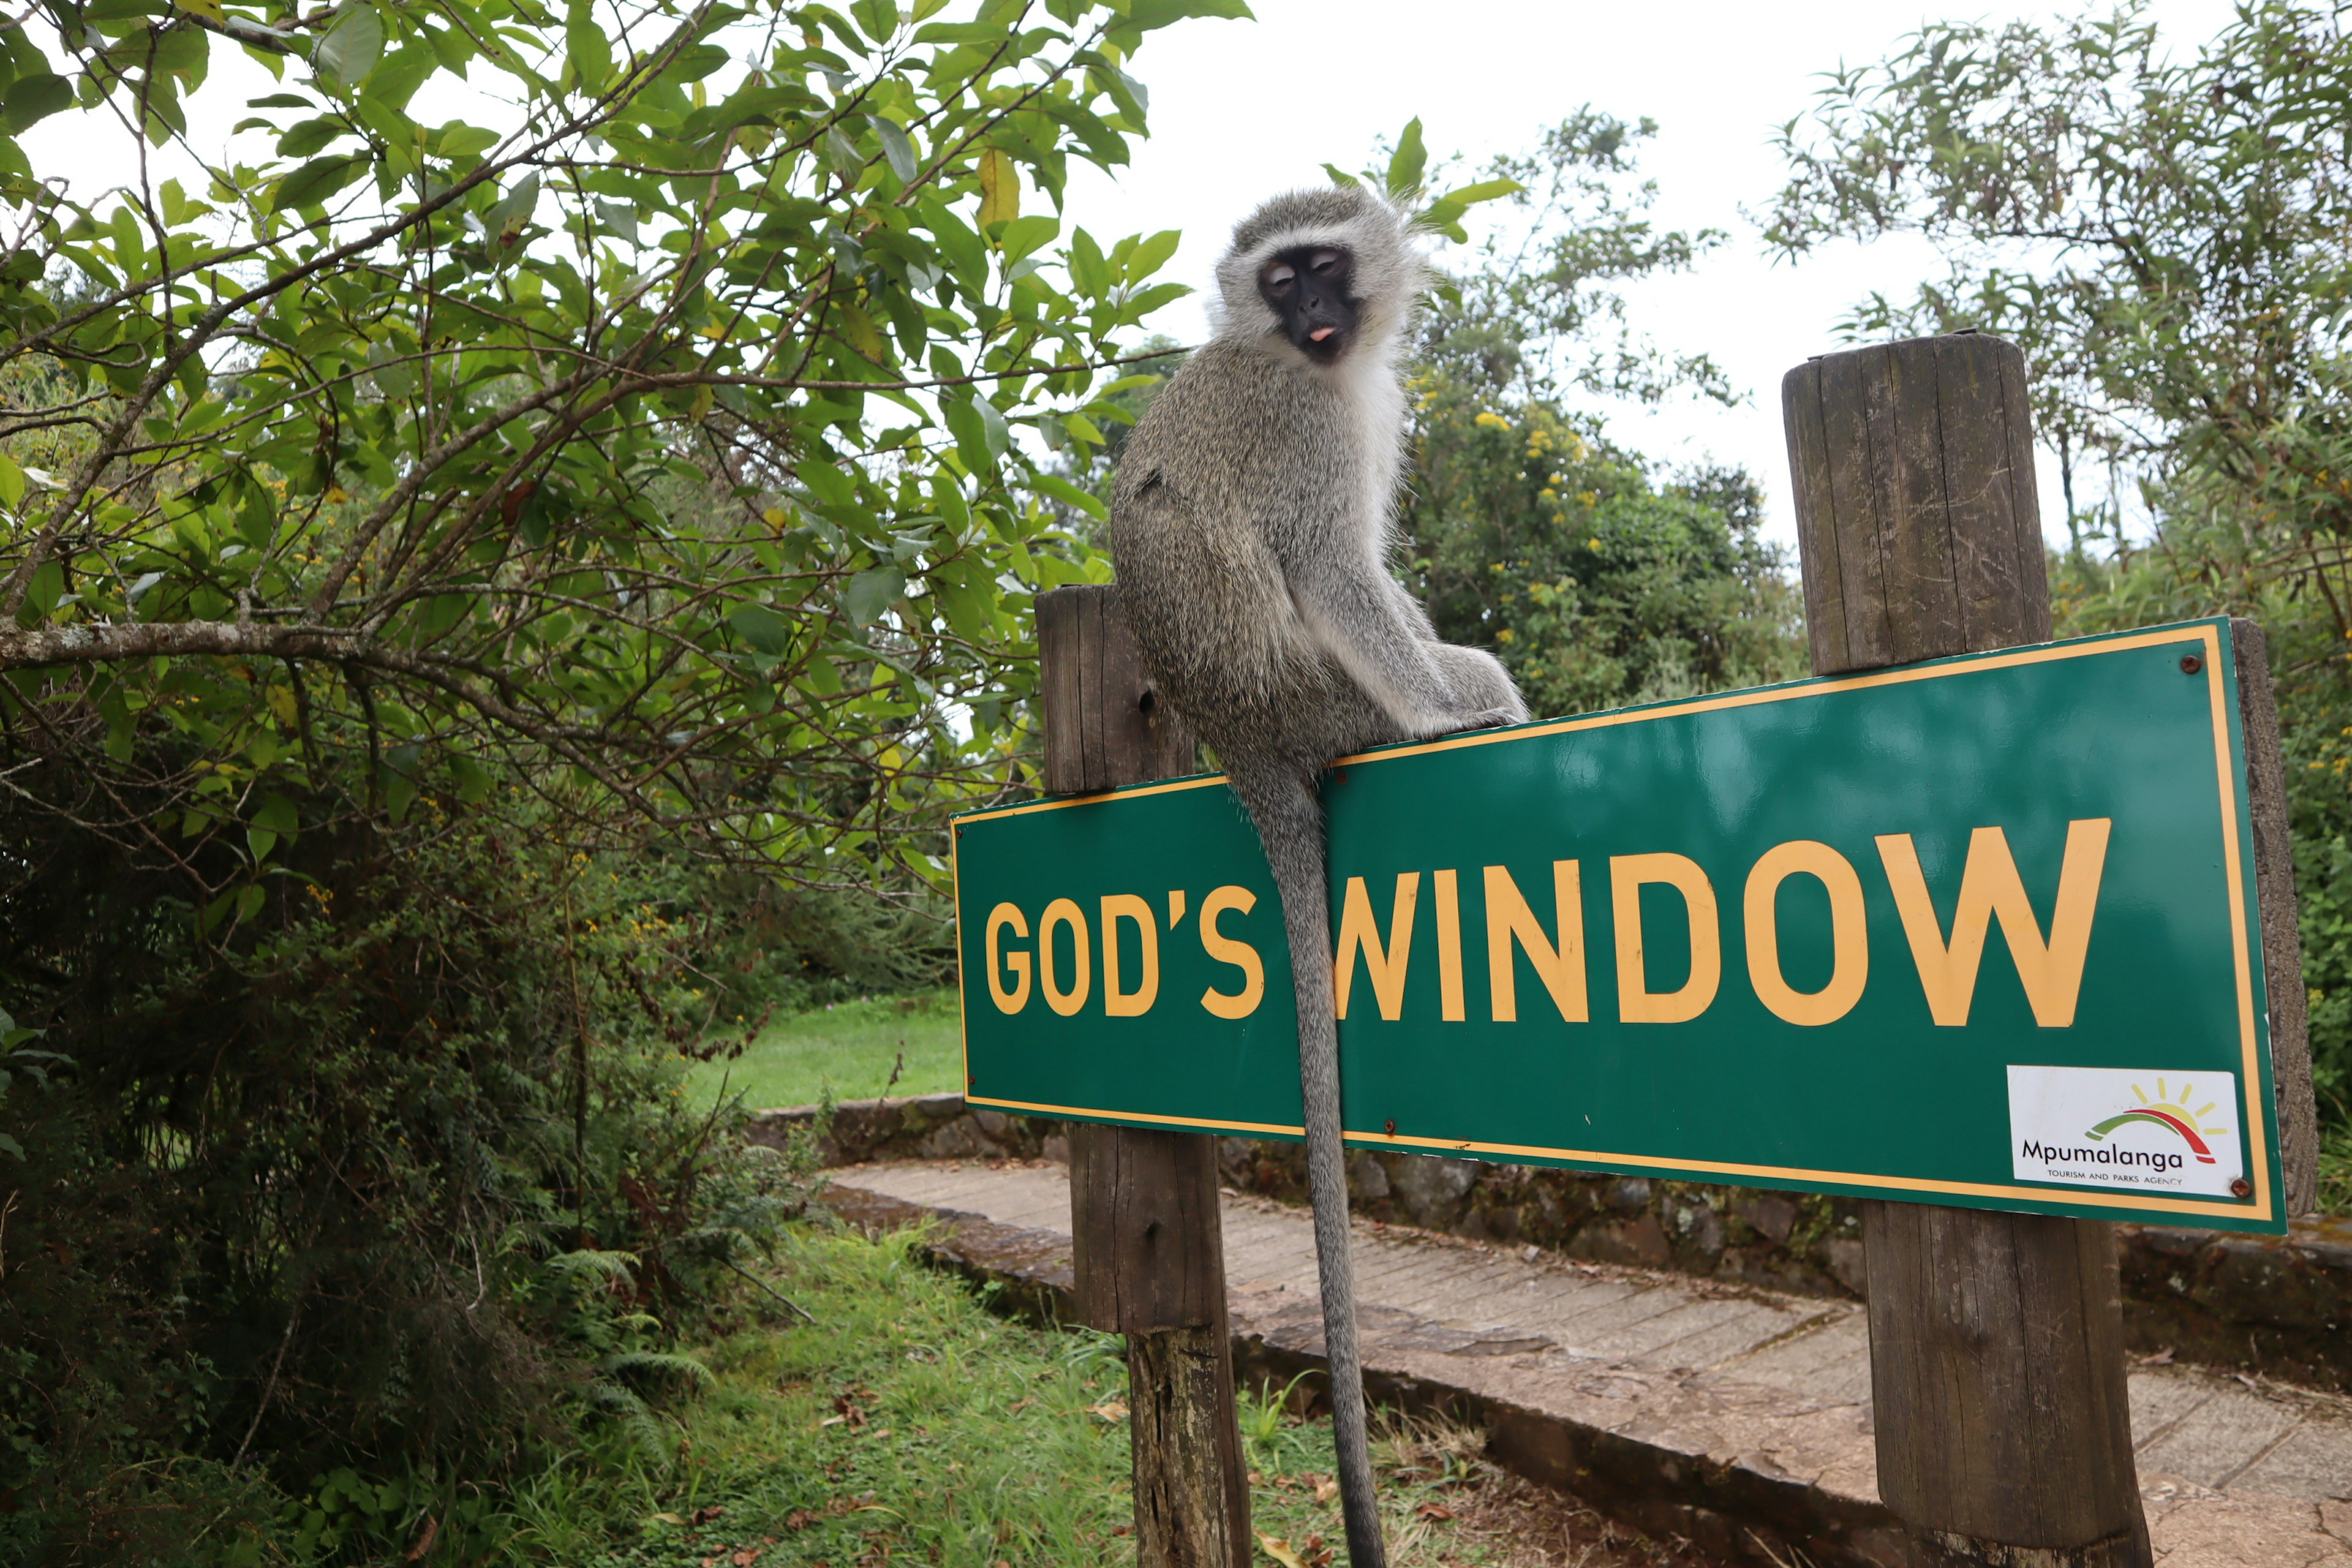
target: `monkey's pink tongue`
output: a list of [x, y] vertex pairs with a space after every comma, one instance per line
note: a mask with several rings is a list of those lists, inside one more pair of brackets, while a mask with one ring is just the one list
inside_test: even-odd
[[1311, 341], [1321, 342], [1326, 340], [1332, 335], [1336, 329], [1330, 326], [1326, 326], [1314, 330], [1309, 335]]

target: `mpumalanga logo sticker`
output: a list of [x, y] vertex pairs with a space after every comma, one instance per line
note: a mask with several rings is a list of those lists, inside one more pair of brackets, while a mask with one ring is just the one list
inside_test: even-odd
[[2165, 1194], [2231, 1196], [2231, 1184], [2245, 1173], [2237, 1077], [2230, 1072], [2011, 1066], [2007, 1068], [2013, 1174], [2020, 1180]]

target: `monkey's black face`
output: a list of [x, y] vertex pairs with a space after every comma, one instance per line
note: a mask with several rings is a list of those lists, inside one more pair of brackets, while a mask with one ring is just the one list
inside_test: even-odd
[[1352, 341], [1359, 321], [1359, 301], [1352, 292], [1353, 257], [1345, 249], [1328, 246], [1303, 246], [1279, 252], [1261, 268], [1258, 279], [1261, 295], [1276, 313], [1289, 342], [1318, 363], [1334, 363]]

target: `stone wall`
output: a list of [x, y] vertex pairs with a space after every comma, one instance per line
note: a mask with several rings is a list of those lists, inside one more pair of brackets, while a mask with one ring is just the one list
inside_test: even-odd
[[[1852, 1199], [1361, 1150], [1349, 1154], [1350, 1199], [1360, 1215], [1509, 1246], [1543, 1247], [1583, 1259], [1658, 1268], [1787, 1291], [1858, 1299], [1865, 1289], [1858, 1204]], [[2352, 1387], [2352, 1220], [2301, 1224], [2285, 1238], [2129, 1226], [2118, 1227], [2128, 1337], [2137, 1352], [2252, 1370], [2330, 1389]], [[840, 1103], [820, 1149], [830, 1165], [907, 1158], [1067, 1158], [1066, 1123], [967, 1107], [959, 1094]], [[1228, 1186], [1302, 1204], [1306, 1197], [1303, 1151], [1299, 1143], [1221, 1139], [1220, 1163]], [[814, 1107], [757, 1113], [750, 1137], [779, 1147], [793, 1129], [814, 1124]]]

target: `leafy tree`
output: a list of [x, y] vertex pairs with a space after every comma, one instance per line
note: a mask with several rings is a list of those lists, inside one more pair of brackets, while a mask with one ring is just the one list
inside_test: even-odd
[[[332, 778], [395, 818], [425, 788], [503, 809], [515, 784], [547, 822], [592, 837], [634, 821], [818, 880], [938, 870], [923, 852], [940, 802], [1013, 777], [1002, 706], [1033, 679], [1017, 660], [1032, 591], [1107, 570], [1055, 528], [1046, 500], [1095, 504], [1034, 460], [1017, 431], [1046, 422], [1085, 444], [1118, 418], [1119, 333], [1182, 289], [1153, 280], [1177, 236], [1102, 242], [1055, 216], [1072, 157], [1115, 166], [1143, 125], [1144, 91], [1125, 68], [1144, 31], [1189, 15], [1242, 15], [1239, 0], [984, 2], [970, 20], [932, 20], [941, 3], [763, 7], [576, 0], [560, 16], [530, 0], [347, 0], [332, 11], [59, 0], [5, 34], [0, 193], [18, 219], [0, 275], [0, 719], [44, 729], [100, 777], [170, 778], [171, 842], [229, 834], [250, 850], [203, 901], [208, 923], [253, 914], [265, 872]], [[212, 164], [183, 134], [213, 49], [236, 47], [284, 79], [249, 106], [276, 154], [254, 163]], [[84, 204], [28, 161], [16, 132], [77, 104], [90, 132], [124, 142], [133, 183]], [[417, 117], [466, 79], [473, 122]], [[155, 180], [141, 138], [204, 174]]]
[[[1772, 207], [1771, 238], [1793, 255], [1838, 235], [1926, 234], [1949, 260], [1949, 277], [1906, 300], [1873, 297], [1853, 317], [1857, 336], [1979, 327], [2019, 341], [2033, 367], [2037, 420], [2063, 464], [2072, 549], [2053, 577], [2061, 626], [2085, 631], [2224, 611], [2256, 616], [2269, 630], [2289, 754], [2306, 981], [2312, 986], [2315, 1065], [2323, 1097], [2342, 1112], [2352, 1091], [2352, 675], [2344, 648], [2352, 634], [2352, 367], [2345, 341], [2352, 222], [2352, 147], [2343, 137], [2352, 50], [2335, 5], [2250, 0], [2218, 37], [2193, 53], [2168, 55], [2140, 3], [2050, 25], [1931, 26], [1888, 61], [1836, 72], [1815, 110], [1782, 131], [1790, 177]], [[2078, 499], [2075, 472], [2086, 461], [2106, 463], [2114, 482], [2102, 503]], [[2126, 491], [2156, 520], [2154, 540], [2135, 544], [2121, 514]]]
[[1430, 310], [1413, 384], [1418, 404], [1412, 481], [1402, 519], [1410, 571], [1443, 637], [1493, 647], [1541, 714], [1561, 714], [1801, 674], [1793, 632], [1798, 611], [1776, 552], [1759, 541], [1760, 495], [1745, 474], [1707, 470], [1661, 488], [1640, 458], [1608, 443], [1596, 413], [1571, 407], [1570, 398], [1628, 397], [1653, 403], [1681, 390], [1733, 402], [1721, 371], [1703, 356], [1668, 357], [1631, 329], [1617, 282], [1684, 268], [1723, 236], [1654, 229], [1648, 215], [1655, 184], [1638, 179], [1633, 149], [1656, 129], [1584, 109], [1543, 133], [1533, 153], [1497, 159], [1488, 174], [1514, 187], [1508, 218], [1495, 222]]
[[1931, 238], [1951, 264], [1950, 277], [1905, 301], [1874, 295], [1856, 310], [1851, 329], [1870, 335], [1982, 327], [2019, 341], [2033, 363], [2037, 422], [2066, 464], [2070, 528], [2084, 521], [2073, 480], [2077, 462], [2101, 458], [2166, 489], [2186, 485], [2251, 528], [2278, 521], [2314, 591], [2348, 606], [2345, 563], [2314, 544], [2352, 518], [2345, 440], [2347, 232], [2352, 232], [2352, 152], [2341, 135], [2352, 49], [2331, 6], [2255, 0], [2210, 45], [2183, 59], [2165, 54], [2141, 0], [2042, 27], [1936, 25], [1887, 61], [1834, 72], [1816, 110], [1781, 130], [1790, 177], [1772, 205], [1768, 237], [1791, 256], [1836, 236], [1916, 232]]
[[[1123, 417], [1130, 327], [1181, 290], [1156, 279], [1175, 235], [1100, 241], [1057, 216], [1071, 159], [1116, 165], [1145, 122], [1131, 57], [1146, 31], [1185, 16], [1241, 14], [1237, 0], [987, 0], [950, 21], [937, 0], [759, 8], [614, 0], [349, 0], [322, 11], [205, 0], [47, 0], [0, 33], [0, 1562], [483, 1558], [484, 1489], [590, 1430], [620, 1447], [662, 1388], [695, 1375], [670, 1350], [682, 1325], [749, 1311], [730, 1284], [792, 1194], [742, 1148], [737, 1121], [683, 1099], [681, 1054], [710, 1051], [727, 889], [689, 859], [726, 861], [734, 884], [875, 885], [919, 902], [946, 807], [1017, 785], [1032, 593], [1108, 570], [1052, 509], [1100, 503], [1033, 458], [1032, 428], [1097, 447]], [[184, 133], [219, 49], [246, 50], [279, 79], [248, 105], [269, 157], [215, 163]], [[74, 110], [86, 143], [113, 137], [130, 182], [90, 199], [29, 158], [19, 133]], [[877, 931], [779, 906], [775, 924], [813, 949]]]

